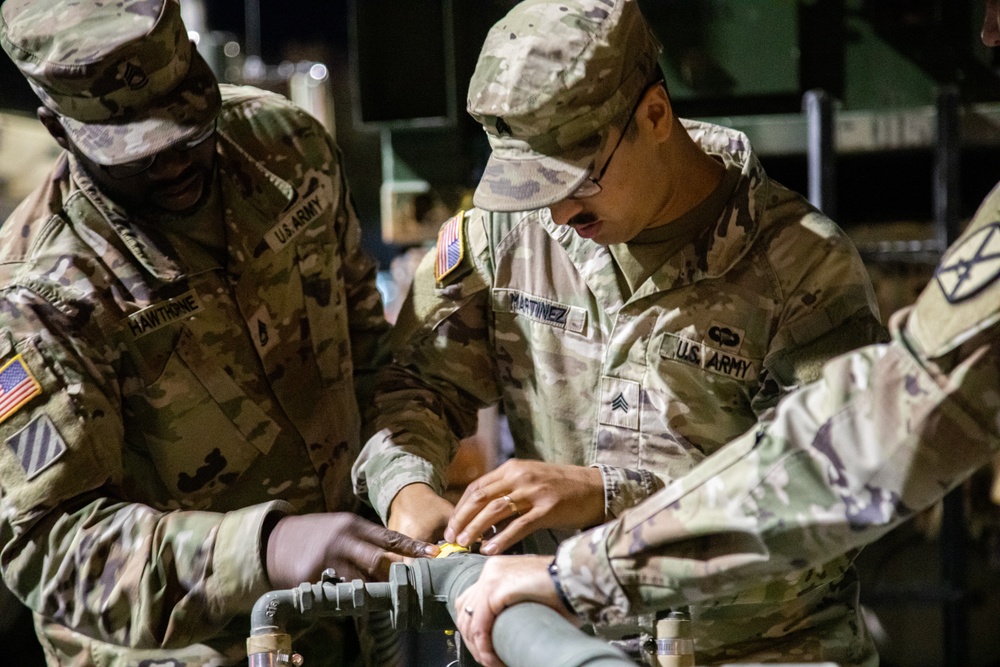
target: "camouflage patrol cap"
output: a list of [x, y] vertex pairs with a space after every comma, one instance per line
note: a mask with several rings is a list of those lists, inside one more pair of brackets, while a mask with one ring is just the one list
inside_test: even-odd
[[558, 202], [573, 192], [589, 175], [602, 143], [606, 126], [633, 106], [657, 69], [660, 46], [641, 13], [636, 0], [524, 0], [490, 29], [470, 83], [467, 109], [484, 127], [493, 151], [474, 196], [475, 205], [488, 210], [511, 211], [536, 209]]
[[221, 106], [220, 92], [214, 75], [188, 39], [177, 0], [75, 0], [7, 0], [0, 7], [0, 43], [45, 105], [59, 115], [73, 143], [89, 158], [100, 164], [120, 164], [152, 155], [199, 132], [218, 112]]

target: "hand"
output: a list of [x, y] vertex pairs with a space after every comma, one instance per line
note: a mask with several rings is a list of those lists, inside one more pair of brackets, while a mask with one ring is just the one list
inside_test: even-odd
[[503, 664], [494, 652], [492, 641], [492, 631], [495, 618], [506, 608], [519, 602], [534, 601], [551, 607], [576, 624], [580, 625], [581, 619], [571, 614], [560, 601], [548, 569], [552, 556], [498, 556], [487, 560], [478, 581], [462, 593], [456, 600], [457, 619], [456, 626], [474, 658], [485, 667], [501, 667]]
[[450, 502], [441, 497], [428, 485], [421, 483], [415, 483], [403, 487], [393, 499], [390, 508], [388, 527], [393, 530], [415, 539], [436, 542], [441, 539], [454, 508]]
[[268, 535], [266, 550], [266, 570], [271, 585], [277, 589], [289, 589], [303, 582], [316, 582], [325, 568], [334, 568], [339, 577], [386, 580], [391, 562], [402, 562], [405, 557], [435, 556], [438, 551], [436, 546], [415, 540], [370, 522], [352, 513], [342, 512], [282, 517]]
[[[605, 520], [603, 477], [598, 469], [525, 460], [511, 460], [476, 480], [468, 487], [456, 506], [444, 535], [446, 540], [467, 546], [487, 535], [479, 551], [487, 556], [500, 553], [533, 532], [546, 528], [578, 529], [597, 525]], [[491, 527], [499, 527], [510, 520], [493, 538]]]

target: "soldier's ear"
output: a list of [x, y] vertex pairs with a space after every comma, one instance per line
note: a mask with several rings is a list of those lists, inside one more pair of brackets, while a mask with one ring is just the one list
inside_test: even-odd
[[57, 143], [61, 147], [66, 150], [70, 150], [70, 143], [65, 129], [61, 123], [57, 114], [46, 106], [42, 106], [37, 109], [37, 114], [40, 121]]
[[644, 122], [651, 131], [657, 142], [663, 142], [669, 139], [673, 131], [675, 118], [671, 101], [664, 87], [658, 84], [646, 91], [639, 112], [640, 122]]

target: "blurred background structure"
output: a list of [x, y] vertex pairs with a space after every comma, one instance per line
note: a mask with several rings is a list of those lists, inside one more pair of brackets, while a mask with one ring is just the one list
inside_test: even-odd
[[[1000, 59], [978, 41], [983, 0], [638, 0], [665, 47], [662, 64], [678, 114], [725, 124], [746, 132], [771, 177], [806, 194], [854, 237], [873, 276], [884, 317], [910, 302], [927, 282], [945, 244], [954, 238], [1000, 175]], [[440, 223], [468, 205], [489, 151], [482, 129], [464, 113], [465, 90], [487, 30], [516, 2], [510, 0], [180, 0], [191, 35], [221, 81], [254, 85], [284, 93], [323, 121], [339, 140], [363, 230], [365, 247], [381, 264], [380, 282], [390, 319], [397, 312], [416, 261], [433, 241]], [[870, 625], [879, 638], [884, 666], [1000, 665], [1000, 484], [988, 468], [935, 509], [863, 551], [859, 558]], [[59, 150], [33, 116], [38, 101], [7, 58], [0, 60], [0, 220], [40, 181]], [[452, 472], [454, 492], [505, 457], [503, 416], [490, 410], [482, 415], [480, 434], [465, 444]], [[0, 594], [0, 634], [12, 665], [42, 665], [27, 616], [14, 599]]]

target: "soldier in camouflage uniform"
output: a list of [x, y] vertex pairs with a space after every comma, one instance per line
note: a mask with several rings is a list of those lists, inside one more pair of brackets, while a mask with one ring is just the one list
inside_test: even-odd
[[614, 521], [563, 541], [553, 562], [549, 557], [513, 556], [488, 560], [480, 581], [456, 602], [473, 612], [458, 621], [463, 638], [484, 665], [494, 665], [489, 638], [493, 617], [507, 606], [531, 599], [597, 623], [612, 623], [634, 614], [698, 603], [700, 609], [730, 606], [752, 590], [781, 590], [833, 556], [863, 547], [935, 503], [1000, 451], [1000, 279], [1000, 185], [984, 201], [968, 229], [944, 257], [933, 279], [912, 307], [892, 316], [890, 344], [867, 347], [826, 364], [821, 379], [781, 399], [772, 420], [733, 441], [692, 471]]
[[[176, 0], [127, 0], [121, 3], [7, 0], [0, 11], [2, 44], [44, 103], [38, 115], [65, 151], [48, 179], [4, 223], [0, 243], [0, 535], [4, 580], [33, 613], [49, 665], [190, 666], [244, 664], [250, 608], [263, 592], [317, 579], [322, 568], [333, 566], [346, 576], [373, 576], [386, 570], [391, 550], [415, 556], [427, 547], [357, 517], [348, 475], [360, 444], [359, 404], [366, 405], [387, 328], [374, 282], [375, 267], [363, 254], [337, 146], [318, 122], [279, 96], [250, 88], [220, 86], [187, 38]], [[313, 666], [356, 663], [360, 654], [353, 628], [332, 626], [311, 629], [297, 647]]]
[[[489, 560], [479, 581], [456, 602], [472, 612], [457, 621], [465, 643], [484, 665], [497, 665], [490, 638], [494, 616], [509, 605], [532, 599], [593, 623], [611, 623], [634, 614], [698, 603], [700, 607], [725, 607], [763, 585], [777, 591], [815, 566], [872, 542], [936, 502], [991, 459], [1000, 448], [1000, 202], [1000, 184], [984, 201], [966, 230], [944, 256], [934, 277], [913, 306], [892, 316], [890, 344], [871, 346], [829, 362], [816, 382], [782, 398], [771, 420], [728, 444], [694, 470], [616, 520], [562, 542], [554, 559], [520, 555]], [[1000, 47], [1000, 1], [987, 0], [982, 39], [987, 46]]]
[[[450, 220], [416, 275], [411, 297], [397, 321], [396, 363], [379, 379], [377, 435], [368, 441], [355, 467], [356, 485], [393, 529], [427, 540], [443, 529], [446, 539], [466, 544], [506, 519], [512, 522], [481, 547], [489, 555], [543, 529], [570, 531], [611, 520], [703, 462], [773, 408], [784, 391], [816, 378], [823, 361], [877, 339], [881, 331], [870, 282], [856, 251], [841, 230], [798, 195], [768, 179], [744, 135], [727, 128], [675, 118], [657, 66], [659, 47], [633, 0], [529, 0], [518, 5], [490, 31], [470, 86], [468, 109], [484, 126], [494, 150], [474, 198], [479, 208]], [[870, 664], [877, 658], [859, 613], [857, 584], [850, 557], [836, 557], [791, 580], [736, 596], [727, 606], [695, 610], [701, 664], [775, 659]], [[437, 496], [458, 438], [473, 432], [477, 407], [502, 401], [519, 457], [473, 483], [454, 509]]]

